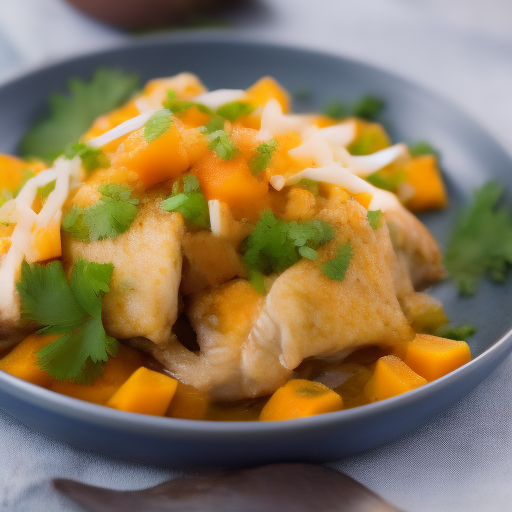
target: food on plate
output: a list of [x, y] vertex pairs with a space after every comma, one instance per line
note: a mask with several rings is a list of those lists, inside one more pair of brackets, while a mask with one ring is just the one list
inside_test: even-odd
[[[392, 144], [382, 125], [366, 119], [381, 103], [367, 99], [352, 110], [363, 117], [292, 113], [288, 93], [272, 78], [264, 77], [248, 88], [208, 91], [195, 75], [185, 73], [152, 81], [120, 107], [100, 115], [77, 141], [58, 156], [45, 150], [40, 127], [25, 140], [24, 148], [40, 148], [43, 160], [0, 155], [0, 284], [0, 370], [57, 392], [124, 411], [192, 419], [269, 421], [302, 417], [348, 408], [395, 396], [437, 379], [470, 361], [468, 344], [437, 336], [448, 322], [441, 303], [422, 290], [446, 277], [442, 256], [435, 239], [412, 212], [446, 207], [448, 200], [436, 157], [426, 145], [409, 149], [404, 143]], [[467, 328], [458, 331], [458, 337], [471, 334]]]

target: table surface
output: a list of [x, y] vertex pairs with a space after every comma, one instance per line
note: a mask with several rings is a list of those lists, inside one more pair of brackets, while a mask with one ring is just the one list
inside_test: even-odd
[[[459, 105], [483, 125], [512, 153], [512, 0], [392, 0], [315, 0], [313, 9], [307, 0], [256, 0], [223, 16], [232, 26], [224, 30], [260, 40], [289, 43], [334, 52], [372, 63], [423, 84]], [[434, 420], [397, 441], [329, 465], [352, 476], [407, 512], [511, 511], [512, 504], [512, 360], [509, 356], [493, 374], [463, 400]], [[49, 484], [51, 477], [64, 477], [118, 489], [138, 489], [154, 485], [172, 477], [196, 474], [112, 459], [70, 446], [35, 432], [0, 411], [0, 511], [27, 512], [44, 510], [78, 512], [82, 509], [56, 493]], [[27, 67], [122, 43], [133, 37], [87, 18], [59, 0], [18, 0], [14, 2], [0, 2], [0, 82]]]

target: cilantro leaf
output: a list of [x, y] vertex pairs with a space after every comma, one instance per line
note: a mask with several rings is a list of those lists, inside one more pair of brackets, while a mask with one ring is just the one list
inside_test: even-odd
[[174, 114], [178, 114], [185, 111], [194, 106], [201, 112], [206, 114], [213, 115], [214, 113], [210, 108], [205, 105], [191, 101], [178, 100], [174, 91], [168, 89], [167, 93], [167, 97], [162, 104], [164, 108], [170, 110]]
[[380, 98], [368, 95], [361, 98], [353, 105], [352, 110], [352, 115], [361, 118], [368, 120], [375, 120], [378, 116], [385, 106], [385, 102]]
[[206, 126], [199, 128], [203, 134], [208, 135], [219, 130], [224, 130], [225, 124], [225, 119], [220, 116], [216, 115], [210, 119], [206, 125]]
[[209, 142], [208, 149], [215, 152], [223, 160], [230, 160], [238, 153], [238, 149], [236, 147], [232, 142], [226, 132], [222, 130], [218, 130], [207, 136]]
[[464, 325], [455, 326], [445, 325], [440, 327], [435, 331], [434, 335], [441, 337], [458, 341], [466, 341], [467, 339], [475, 334], [477, 330], [475, 326], [470, 324], [462, 324]]
[[70, 285], [67, 280], [60, 262], [55, 261], [47, 265], [22, 263], [21, 278], [17, 285], [20, 294], [22, 315], [43, 327], [39, 332], [61, 334], [62, 336], [42, 349], [37, 353], [39, 366], [58, 380], [69, 380], [79, 383], [89, 383], [101, 374], [104, 364], [110, 355], [115, 355], [117, 348], [117, 341], [106, 335], [101, 318], [102, 295], [109, 290], [108, 284], [112, 276], [113, 268], [112, 264], [101, 264], [79, 259], [74, 265]]
[[257, 270], [249, 270], [249, 276], [248, 281], [253, 287], [257, 291], [264, 296], [266, 293], [266, 289], [264, 281], [264, 274]]
[[193, 175], [185, 175], [182, 179], [177, 181], [173, 185], [172, 195], [160, 203], [163, 210], [170, 212], [178, 212], [182, 214], [185, 220], [199, 227], [210, 228], [209, 212], [208, 205], [203, 195], [200, 191], [200, 187], [197, 178]]
[[84, 142], [78, 142], [71, 145], [70, 147], [66, 149], [65, 154], [66, 158], [71, 159], [78, 155], [81, 160], [83, 168], [89, 173], [99, 168], [106, 169], [110, 167], [110, 160], [100, 148], [95, 148], [90, 146]]
[[37, 192], [42, 198], [47, 198], [51, 192], [55, 189], [56, 184], [56, 180], [54, 180], [41, 187], [38, 187]]
[[257, 147], [257, 153], [251, 160], [249, 164], [250, 169], [252, 174], [256, 176], [266, 168], [267, 168], [270, 162], [273, 153], [277, 147], [278, 143], [276, 140], [272, 139], [271, 141], [265, 142], [261, 144]]
[[323, 108], [323, 113], [330, 118], [338, 120], [342, 118], [350, 115], [350, 111], [349, 107], [345, 104], [339, 101], [331, 101]]
[[125, 102], [136, 90], [138, 83], [138, 76], [114, 69], [98, 68], [88, 83], [76, 77], [68, 81], [68, 94], [55, 94], [49, 100], [49, 115], [35, 123], [25, 136], [20, 145], [20, 153], [24, 156], [36, 157], [50, 162], [65, 151], [69, 145], [80, 138], [83, 133], [87, 131], [97, 117], [110, 111]]
[[329, 279], [339, 281], [343, 280], [348, 269], [351, 260], [353, 256], [353, 251], [349, 241], [347, 243], [339, 247], [336, 256], [331, 260], [321, 265], [321, 269], [324, 275], [326, 275]]
[[381, 210], [377, 210], [371, 211], [371, 210], [367, 212], [367, 218], [370, 225], [373, 230], [378, 230], [382, 225], [384, 218]]
[[245, 241], [243, 249], [244, 254], [243, 259], [245, 265], [249, 272], [256, 271], [265, 274], [273, 272], [282, 272], [300, 260], [301, 256], [311, 259], [316, 259], [316, 249], [333, 238], [335, 230], [327, 223], [320, 220], [313, 220], [302, 223], [281, 221], [275, 218], [271, 210], [264, 210], [254, 230]]
[[423, 141], [419, 141], [409, 146], [409, 152], [412, 157], [416, 157], [424, 155], [431, 155], [439, 157], [439, 152], [432, 146], [427, 142]]
[[145, 140], [149, 143], [158, 138], [169, 129], [172, 124], [172, 112], [167, 109], [162, 109], [154, 113], [147, 122], [144, 128], [144, 134]]
[[457, 221], [445, 254], [444, 262], [449, 275], [463, 295], [474, 295], [477, 282], [486, 274], [494, 281], [500, 283], [504, 281], [512, 261], [512, 214], [507, 208], [497, 208], [497, 204], [503, 193], [504, 189], [502, 185], [495, 181], [489, 181], [474, 193], [474, 201], [472, 205], [461, 212]]
[[319, 183], [316, 181], [307, 178], [303, 178], [295, 185], [297, 188], [301, 188], [307, 190], [313, 194], [318, 196], [319, 190]]
[[233, 101], [222, 105], [217, 109], [216, 113], [222, 117], [232, 122], [233, 122], [242, 117], [251, 114], [256, 108], [256, 106], [250, 103], [241, 101]]
[[393, 169], [391, 170], [385, 169], [374, 172], [365, 178], [367, 181], [376, 187], [393, 192], [395, 191], [397, 187], [407, 179], [406, 172], [402, 169]]
[[103, 183], [98, 190], [102, 195], [101, 199], [84, 209], [75, 204], [62, 222], [62, 228], [72, 236], [83, 241], [90, 242], [111, 238], [115, 238], [129, 229], [137, 213], [138, 200], [131, 197], [131, 189], [125, 185], [110, 183]]

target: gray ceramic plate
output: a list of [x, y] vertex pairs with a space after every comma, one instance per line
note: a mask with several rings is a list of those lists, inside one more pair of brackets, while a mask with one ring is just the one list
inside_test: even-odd
[[[325, 461], [362, 451], [391, 440], [431, 419], [461, 398], [485, 378], [511, 350], [512, 282], [502, 287], [483, 282], [476, 297], [461, 300], [452, 285], [445, 282], [431, 292], [443, 302], [449, 317], [453, 323], [472, 322], [479, 328], [470, 343], [474, 358], [470, 363], [449, 375], [407, 394], [360, 408], [293, 421], [264, 423], [197, 422], [124, 413], [59, 395], [0, 372], [0, 407], [33, 428], [73, 444], [118, 457], [175, 466], [206, 464], [224, 465], [249, 464], [277, 461]], [[44, 108], [47, 96], [64, 87], [69, 77], [78, 76], [88, 78], [97, 66], [114, 66], [139, 72], [143, 81], [153, 77], [171, 75], [186, 70], [197, 73], [209, 88], [245, 88], [262, 75], [272, 75], [291, 91], [306, 88], [313, 92], [309, 108], [320, 108], [331, 99], [353, 100], [364, 93], [374, 93], [386, 99], [388, 124], [395, 141], [427, 140], [440, 149], [451, 201], [450, 210], [428, 215], [423, 219], [443, 246], [453, 223], [454, 212], [469, 199], [472, 190], [490, 178], [498, 178], [512, 191], [512, 161], [500, 146], [471, 119], [448, 103], [418, 86], [375, 68], [336, 56], [297, 49], [208, 37], [203, 39], [182, 37], [149, 41], [65, 62], [30, 73], [0, 87], [0, 152], [14, 152], [25, 130]]]

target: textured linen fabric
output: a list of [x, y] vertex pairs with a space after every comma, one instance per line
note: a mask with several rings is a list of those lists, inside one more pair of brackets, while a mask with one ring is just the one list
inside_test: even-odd
[[[363, 60], [412, 79], [440, 93], [468, 111], [512, 152], [512, 0], [362, 0], [355, 2], [348, 0], [261, 0], [228, 15], [234, 25], [233, 31], [255, 39], [282, 42], [317, 48]], [[461, 512], [466, 511], [509, 512], [512, 508], [512, 360], [509, 356], [487, 380], [454, 407], [422, 427], [392, 443], [328, 465], [347, 473], [407, 512]], [[55, 477], [71, 478], [87, 483], [119, 489], [132, 490], [148, 487], [174, 477], [194, 474], [110, 458], [71, 446], [38, 433], [0, 411], [0, 512], [62, 511], [78, 512], [84, 509], [57, 494], [48, 482]], [[86, 18], [60, 0], [0, 0], [0, 80], [4, 80], [24, 67], [43, 64], [61, 58], [124, 42], [129, 36]]]

